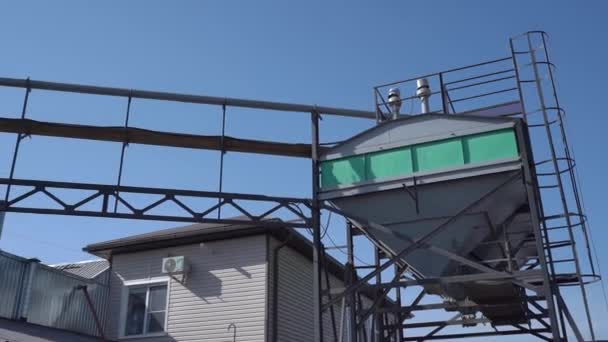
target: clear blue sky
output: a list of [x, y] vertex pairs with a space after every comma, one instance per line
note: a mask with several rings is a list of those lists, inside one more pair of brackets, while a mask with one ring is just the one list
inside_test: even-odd
[[[0, 76], [113, 86], [359, 108], [372, 110], [372, 85], [508, 55], [508, 38], [524, 31], [540, 29], [549, 32], [552, 57], [558, 68], [559, 95], [563, 106], [567, 109], [570, 138], [574, 145], [586, 203], [601, 263], [608, 269], [608, 254], [601, 244], [608, 239], [605, 226], [608, 222], [605, 144], [601, 142], [608, 123], [605, 107], [605, 79], [608, 74], [608, 48], [606, 42], [608, 2], [602, 1], [428, 1], [346, 2], [310, 1], [302, 2], [272, 1], [107, 1], [89, 2], [4, 1], [0, 9]], [[92, 258], [79, 250], [86, 244], [166, 227], [167, 223], [17, 214], [8, 214], [0, 249], [52, 263]], [[79, 141], [68, 143], [54, 139], [35, 137], [24, 142], [16, 177], [108, 183], [115, 183], [120, 145]], [[123, 184], [215, 190], [217, 185], [217, 153], [132, 146], [128, 148]], [[309, 162], [299, 160], [228, 154], [225, 190], [301, 196], [309, 196]], [[62, 96], [33, 92], [28, 116], [35, 119], [109, 125], [122, 125], [126, 102], [85, 96]], [[131, 124], [141, 127], [217, 135], [220, 125], [219, 108], [134, 101]], [[277, 113], [253, 116], [253, 111], [228, 109], [228, 135], [304, 142], [309, 138], [308, 116]], [[367, 121], [326, 119], [323, 124], [323, 140], [345, 138], [370, 125]], [[23, 92], [12, 89], [0, 89], [0, 116], [19, 116]], [[0, 140], [0, 174], [7, 176], [15, 136], [1, 135]], [[602, 295], [596, 286], [591, 293], [598, 324], [608, 314], [601, 308]], [[602, 326], [604, 337], [608, 338], [608, 330]]]

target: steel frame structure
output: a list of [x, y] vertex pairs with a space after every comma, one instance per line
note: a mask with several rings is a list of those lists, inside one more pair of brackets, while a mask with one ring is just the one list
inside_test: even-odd
[[[5, 197], [0, 203], [0, 210], [9, 212], [210, 223], [244, 223], [221, 215], [221, 208], [231, 207], [241, 213], [248, 222], [295, 228], [310, 228], [313, 234], [314, 341], [323, 341], [323, 313], [331, 311], [335, 340], [344, 341], [345, 329], [350, 342], [412, 341], [505, 335], [528, 334], [549, 341], [567, 341], [570, 331], [578, 341], [583, 341], [583, 334], [561, 295], [560, 286], [575, 285], [580, 288], [585, 307], [589, 334], [595, 340], [585, 289], [587, 282], [598, 279], [590, 254], [591, 273], [584, 274], [575, 245], [575, 228], [584, 231], [587, 245], [587, 226], [576, 181], [574, 160], [567, 142], [563, 124], [563, 112], [556, 97], [551, 64], [548, 58], [544, 32], [530, 32], [511, 40], [511, 56], [425, 76], [438, 88], [432, 93], [439, 102], [435, 111], [447, 114], [465, 114], [483, 107], [483, 101], [496, 96], [500, 97], [499, 115], [522, 117], [530, 133], [537, 128], [547, 132], [550, 155], [548, 159], [524, 168], [517, 175], [467, 206], [460, 212], [415, 241], [396, 233], [394, 238], [409, 239], [411, 246], [397, 253], [390, 253], [364, 229], [369, 226], [388, 231], [383, 225], [340, 210], [319, 199], [320, 181], [319, 157], [324, 148], [319, 139], [320, 115], [344, 116], [384, 121], [388, 107], [382, 92], [387, 87], [415, 82], [419, 77], [374, 87], [375, 112], [296, 104], [157, 92], [38, 81], [0, 78], [0, 86], [23, 88], [25, 92], [20, 119], [0, 118], [0, 132], [17, 134], [9, 178], [0, 178], [0, 185], [6, 185]], [[432, 245], [429, 241], [461, 217], [470, 213], [491, 194], [519, 177], [524, 179], [530, 202], [530, 211], [535, 229], [525, 242], [533, 243], [538, 252], [538, 259], [525, 261], [525, 269], [511, 269], [515, 252], [520, 246], [511, 246], [509, 236], [496, 236], [496, 243], [504, 247], [504, 258], [498, 260], [508, 266], [499, 270], [488, 266], [493, 260], [472, 260]], [[19, 179], [14, 176], [20, 147], [24, 137], [34, 135], [118, 142], [122, 144], [117, 183], [113, 185]], [[219, 191], [202, 191], [125, 186], [121, 184], [125, 147], [130, 143], [221, 151]], [[222, 192], [223, 154], [228, 151], [306, 158], [311, 160], [312, 198], [277, 197], [252, 194]], [[467, 326], [490, 323], [486, 318], [476, 316], [482, 306], [475, 303], [447, 300], [434, 303], [422, 303], [428, 296], [422, 287], [431, 284], [463, 283], [482, 280], [502, 280], [512, 282], [526, 292], [524, 304], [528, 311], [528, 325], [514, 324], [508, 329], [495, 327], [487, 331], [440, 334], [446, 327], [458, 325]], [[124, 127], [101, 127], [40, 122], [27, 119], [27, 110], [30, 93], [34, 90], [77, 93], [123, 98], [128, 100]], [[222, 106], [222, 134], [218, 136], [201, 136], [144, 130], [128, 126], [131, 103], [135, 98]], [[226, 107], [238, 107], [310, 114], [311, 144], [297, 144], [239, 139], [225, 136]], [[325, 251], [322, 242], [320, 218], [323, 209], [346, 218], [347, 262], [346, 287], [332, 288], [323, 282], [323, 266]], [[423, 278], [402, 261], [404, 256], [420, 247], [464, 265], [478, 273], [438, 278]], [[545, 199], [543, 177], [555, 179], [562, 206], [559, 212], [549, 213], [538, 198]], [[374, 265], [356, 265], [356, 236], [362, 236], [374, 243]], [[458, 311], [455, 316], [448, 320], [407, 323], [414, 313], [430, 310]], [[534, 85], [541, 104], [537, 110], [525, 109], [530, 102], [524, 85]], [[548, 66], [552, 103], [545, 95], [538, 68]], [[281, 222], [267, 220], [276, 212], [284, 209], [294, 215], [294, 220]], [[218, 202], [200, 209], [186, 202], [186, 198], [210, 199]], [[23, 204], [29, 197], [45, 195], [50, 205], [27, 206]], [[520, 58], [528, 55], [534, 78], [524, 78]], [[167, 202], [181, 208], [181, 213], [158, 213], [154, 210]], [[150, 204], [139, 208], [127, 198], [133, 194], [147, 197]], [[241, 203], [251, 201], [268, 204], [271, 208], [256, 212]], [[334, 305], [343, 303], [339, 334], [336, 330]], [[65, 190], [78, 191], [82, 198], [74, 202], [62, 197]], [[559, 151], [554, 142], [553, 127], [559, 128], [563, 151]], [[376, 294], [371, 305], [365, 305], [359, 296], [371, 291]], [[413, 288], [421, 291], [407, 304], [403, 292]], [[555, 250], [568, 247], [572, 257], [558, 259]], [[567, 231], [568, 239], [556, 241], [553, 237], [554, 231]], [[423, 335], [411, 335], [409, 331], [422, 328], [432, 329]], [[527, 41], [527, 50], [517, 50], [516, 39]], [[522, 159], [534, 161], [532, 150], [523, 150]], [[572, 272], [563, 271], [557, 264], [570, 264], [575, 268]], [[373, 330], [371, 335], [365, 333], [363, 327], [371, 319]], [[538, 171], [542, 165], [552, 166], [549, 172]], [[541, 116], [541, 122], [532, 121], [532, 116]], [[393, 270], [390, 279], [386, 279], [386, 270]], [[414, 103], [416, 96], [402, 99]], [[540, 36], [541, 46], [533, 45]], [[415, 187], [407, 192], [416, 194]], [[23, 189], [16, 196], [15, 189]]]
[[[437, 86], [432, 93], [438, 99], [432, 112], [450, 114], [474, 114], [519, 117], [526, 123], [528, 141], [520, 141], [520, 146], [530, 146], [529, 150], [520, 151], [522, 159], [531, 161], [521, 170], [529, 200], [534, 232], [525, 242], [534, 243], [539, 256], [534, 260], [519, 260], [526, 265], [521, 271], [512, 269], [515, 251], [522, 246], [511, 246], [509, 236], [497, 236], [494, 242], [502, 245], [504, 258], [491, 260], [473, 260], [448, 252], [426, 242], [439, 233], [453, 221], [474, 210], [476, 203], [472, 203], [462, 211], [415, 241], [396, 233], [376, 222], [371, 222], [352, 213], [347, 213], [328, 206], [324, 208], [347, 217], [347, 239], [363, 234], [374, 241], [365, 228], [369, 226], [391, 234], [397, 239], [409, 240], [411, 246], [391, 256], [379, 241], [375, 241], [376, 259], [374, 267], [361, 279], [345, 289], [334, 290], [333, 303], [340, 299], [340, 294], [347, 297], [361, 289], [369, 288], [379, 290], [379, 296], [370, 308], [357, 307], [356, 303], [350, 307], [353, 322], [351, 336], [357, 336], [364, 341], [365, 337], [359, 329], [370, 315], [376, 316], [373, 322], [377, 325], [372, 341], [411, 341], [522, 334], [529, 334], [548, 341], [565, 341], [572, 335], [578, 341], [585, 341], [580, 322], [585, 322], [587, 335], [595, 342], [593, 323], [586, 293], [586, 285], [601, 279], [595, 269], [589, 245], [587, 221], [582, 208], [575, 171], [575, 163], [566, 136], [563, 119], [564, 113], [558, 102], [553, 76], [554, 66], [548, 58], [546, 32], [532, 31], [510, 39], [511, 56], [477, 64], [381, 85], [374, 88], [376, 119], [379, 123], [390, 117], [388, 102], [382, 95], [389, 87], [409, 85], [412, 90], [417, 79], [426, 78]], [[420, 305], [426, 293], [422, 286], [433, 284], [461, 283], [497, 279], [512, 281], [526, 291], [525, 304], [528, 311], [528, 327], [516, 323], [509, 328], [492, 326], [493, 331], [450, 334], [438, 334], [450, 325], [471, 326], [491, 321], [474, 316], [480, 309], [479, 305], [449, 301]], [[424, 248], [475, 270], [479, 273], [433, 279], [421, 278], [403, 262], [402, 258], [417, 248]], [[407, 320], [414, 312], [439, 309], [461, 312], [452, 318], [442, 321], [389, 325], [387, 315], [397, 315], [399, 321]], [[560, 292], [562, 286], [575, 286], [579, 288], [585, 314], [584, 321], [574, 318]], [[586, 247], [589, 273], [584, 272], [576, 245], [576, 228], [583, 234], [582, 245]], [[423, 289], [409, 304], [404, 303], [402, 292], [407, 288]], [[542, 205], [548, 197], [558, 198], [561, 206], [552, 212]], [[425, 334], [407, 336], [408, 329], [433, 328]], [[493, 269], [486, 266], [497, 261], [504, 262], [506, 266], [502, 271]], [[393, 290], [395, 303], [388, 305], [381, 301]], [[501, 101], [493, 100], [493, 105], [484, 107], [479, 100], [498, 97]], [[348, 242], [348, 255], [355, 254], [355, 243]], [[388, 279], [384, 279], [383, 273], [391, 267], [396, 269]], [[415, 95], [401, 99], [403, 104], [419, 98]], [[538, 136], [537, 130], [545, 133], [544, 139], [528, 140]], [[461, 90], [468, 90], [469, 94], [457, 95]], [[544, 142], [544, 150], [535, 146]], [[407, 115], [415, 115], [411, 108]], [[553, 195], [549, 191], [557, 191], [558, 196]], [[467, 104], [468, 108], [455, 108]]]

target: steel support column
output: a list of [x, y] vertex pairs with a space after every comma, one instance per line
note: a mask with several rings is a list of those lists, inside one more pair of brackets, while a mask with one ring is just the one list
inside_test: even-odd
[[[356, 270], [354, 266], [354, 244], [352, 232], [354, 229], [351, 222], [347, 220], [346, 227], [347, 255], [347, 263], [346, 268], [348, 275], [346, 278], [348, 287], [356, 281]], [[350, 342], [358, 342], [357, 326], [356, 293], [353, 292], [346, 297], [349, 308], [349, 322], [348, 326], [350, 338]]]
[[318, 148], [319, 146], [319, 114], [315, 111], [311, 111], [311, 126], [312, 138], [311, 143], [312, 177], [311, 223], [313, 235], [313, 308], [314, 312], [313, 317], [313, 341], [323, 342], [322, 291], [322, 269], [321, 258], [322, 248], [320, 218], [320, 202], [318, 197], [320, 176]]
[[[540, 209], [536, 201], [535, 190], [536, 179], [534, 179], [532, 171], [529, 167], [529, 163], [525, 162], [521, 165], [523, 165], [524, 184], [528, 198], [532, 223], [532, 227], [535, 237], [535, 242], [541, 268], [543, 272], [543, 291], [546, 298], [551, 328], [551, 332], [555, 341], [560, 341], [559, 325], [553, 293], [553, 289], [551, 285], [551, 280], [543, 246], [543, 237], [541, 232]], [[528, 152], [525, 148], [520, 151], [522, 160], [528, 160]], [[523, 134], [521, 125], [516, 128], [520, 130], [519, 137]]]

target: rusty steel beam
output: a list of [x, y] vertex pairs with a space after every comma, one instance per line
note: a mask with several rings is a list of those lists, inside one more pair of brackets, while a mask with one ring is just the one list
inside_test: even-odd
[[184, 148], [200, 149], [276, 155], [303, 158], [311, 158], [311, 144], [273, 142], [229, 137], [198, 135], [168, 132], [164, 132], [132, 127], [95, 126], [45, 122], [28, 119], [6, 118], [0, 118], [0, 132], [57, 137], [140, 144]]

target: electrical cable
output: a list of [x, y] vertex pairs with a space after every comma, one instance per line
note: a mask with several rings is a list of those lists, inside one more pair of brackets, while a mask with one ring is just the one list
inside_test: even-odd
[[332, 212], [329, 212], [328, 216], [324, 230], [324, 231], [321, 236], [321, 241], [324, 238], [328, 231], [330, 225], [332, 214]]
[[[347, 256], [348, 256], [348, 252], [343, 250], [331, 237], [328, 233], [327, 237], [330, 241], [332, 246], [337, 250], [343, 254]], [[355, 255], [353, 253], [353, 258], [358, 261], [365, 266], [375, 266], [375, 265], [368, 263], [362, 260]]]
[[23, 234], [12, 231], [6, 231], [3, 233], [16, 237], [16, 238], [31, 242], [56, 248], [57, 249], [61, 249], [68, 252], [76, 254], [77, 252], [82, 258], [83, 253], [80, 249], [73, 248], [59, 244], [49, 242], [49, 241], [40, 240]]
[[[347, 256], [348, 256], [348, 252], [343, 250], [331, 237], [328, 233], [329, 225], [331, 217], [331, 211], [326, 222], [326, 226], [324, 227], [324, 231], [322, 234], [322, 239], [326, 237], [330, 240], [331, 244], [334, 248], [343, 254]], [[366, 262], [354, 255], [353, 254], [353, 258], [360, 262], [362, 264], [366, 266], [375, 266], [371, 264]], [[302, 216], [306, 216], [303, 213], [302, 209], [296, 204], [294, 204], [294, 207], [299, 211]], [[314, 237], [312, 229], [308, 228], [306, 228], [310, 235]]]

